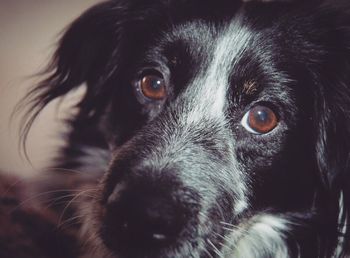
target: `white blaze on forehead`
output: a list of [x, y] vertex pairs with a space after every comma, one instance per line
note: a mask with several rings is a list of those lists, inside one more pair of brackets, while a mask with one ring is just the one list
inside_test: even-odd
[[247, 28], [243, 26], [240, 17], [232, 21], [219, 35], [213, 39], [213, 42], [206, 42], [206, 44], [215, 44], [211, 53], [207, 53], [207, 58], [213, 60], [207, 60], [205, 65], [190, 85], [185, 94], [187, 98], [191, 98], [188, 112], [187, 123], [196, 123], [198, 120], [216, 118], [224, 115], [227, 101], [227, 92], [229, 88], [229, 78], [235, 63], [240, 57], [249, 43], [252, 37], [252, 35]]

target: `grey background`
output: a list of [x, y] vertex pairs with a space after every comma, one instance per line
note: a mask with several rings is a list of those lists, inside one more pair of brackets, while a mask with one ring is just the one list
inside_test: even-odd
[[55, 103], [51, 104], [38, 119], [30, 133], [28, 141], [28, 151], [31, 163], [22, 158], [18, 146], [19, 116], [10, 122], [10, 115], [16, 103], [25, 95], [29, 88], [38, 79], [30, 77], [44, 67], [53, 51], [59, 33], [75, 18], [90, 6], [101, 1], [95, 0], [66, 0], [62, 1], [46, 0], [0, 0], [0, 171], [8, 173], [18, 173], [27, 176], [39, 171], [55, 153], [58, 145], [63, 144], [56, 135], [64, 129], [59, 121], [62, 111], [56, 112]]

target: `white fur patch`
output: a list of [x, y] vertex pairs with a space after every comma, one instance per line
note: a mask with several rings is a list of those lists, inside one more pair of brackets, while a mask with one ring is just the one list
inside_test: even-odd
[[[343, 246], [345, 239], [343, 236], [346, 233], [347, 229], [347, 222], [348, 224], [346, 213], [345, 215], [346, 211], [344, 209], [344, 201], [343, 192], [340, 193], [339, 202], [339, 211], [338, 222], [340, 235], [338, 238], [338, 244], [333, 256], [335, 258], [341, 257], [343, 248]], [[345, 221], [342, 221], [342, 220], [345, 216]]]
[[186, 92], [186, 96], [193, 96], [193, 98], [189, 104], [190, 106], [186, 116], [185, 124], [190, 124], [197, 123], [204, 119], [220, 118], [224, 116], [227, 103], [227, 94], [229, 87], [229, 77], [236, 61], [244, 51], [252, 38], [252, 35], [248, 29], [244, 26], [240, 20], [240, 17], [236, 17], [222, 32], [218, 37], [214, 37], [212, 44], [216, 45], [212, 48], [212, 53], [207, 53], [207, 58], [210, 59], [202, 70], [191, 84]]
[[83, 153], [81, 156], [76, 159], [81, 165], [79, 166], [79, 170], [81, 171], [96, 172], [100, 173], [106, 171], [108, 168], [108, 163], [110, 159], [110, 154], [108, 150], [96, 147], [88, 146], [83, 145], [80, 149]]
[[242, 225], [237, 226], [232, 226], [226, 225], [226, 228], [231, 231], [231, 234], [225, 238], [225, 242], [222, 257], [239, 257], [250, 258], [271, 257], [286, 258], [290, 257], [288, 246], [286, 242], [286, 235], [289, 230], [289, 226], [290, 222], [286, 219], [280, 216], [265, 214], [259, 214], [250, 219]]
[[[186, 131], [186, 127], [190, 131], [193, 126], [197, 126], [205, 121], [212, 121], [219, 125], [223, 128], [227, 126], [227, 122], [226, 113], [229, 102], [228, 92], [230, 88], [230, 84], [229, 79], [236, 63], [244, 52], [251, 41], [253, 36], [247, 27], [246, 29], [239, 15], [229, 23], [220, 33], [210, 36], [206, 35], [205, 37], [210, 47], [207, 49], [208, 53], [203, 53], [206, 55], [206, 59], [199, 71], [184, 93], [184, 109], [181, 115], [181, 127]], [[244, 176], [241, 172], [242, 170], [237, 168], [237, 164], [232, 164], [233, 170], [226, 173], [222, 173], [222, 178], [227, 177], [227, 180], [222, 180], [235, 187], [236, 196], [235, 216], [244, 211], [248, 206], [247, 195], [246, 197], [247, 186], [243, 183], [237, 183], [243, 181]], [[210, 31], [210, 26], [207, 30]]]

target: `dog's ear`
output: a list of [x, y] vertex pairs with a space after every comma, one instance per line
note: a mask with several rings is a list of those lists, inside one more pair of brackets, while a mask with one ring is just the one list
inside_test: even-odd
[[322, 201], [327, 203], [329, 209], [327, 214], [333, 218], [333, 222], [338, 225], [330, 228], [335, 237], [338, 241], [342, 241], [343, 245], [342, 249], [344, 253], [350, 253], [350, 245], [349, 241], [350, 227], [348, 224], [350, 219], [350, 112], [350, 92], [349, 87], [343, 84], [339, 80], [337, 88], [327, 90], [324, 94], [329, 96], [333, 94], [333, 98], [329, 97], [324, 103], [320, 103], [316, 105], [319, 113], [317, 142], [316, 147], [316, 159], [323, 183], [323, 194]]
[[327, 21], [331, 25], [327, 28], [323, 28], [324, 38], [320, 40], [327, 46], [324, 52], [324, 64], [316, 77], [319, 77], [315, 97], [316, 101], [315, 108], [316, 117], [315, 122], [315, 131], [317, 131], [315, 150], [317, 165], [323, 182], [325, 198], [321, 198], [323, 202], [328, 202], [328, 215], [333, 218], [334, 223], [337, 224], [337, 232], [333, 232], [336, 236], [338, 243], [342, 246], [339, 257], [345, 257], [345, 254], [350, 254], [350, 227], [349, 223], [350, 219], [350, 27], [349, 4], [346, 4], [348, 10], [343, 7], [339, 9], [342, 5], [323, 9], [326, 16], [319, 16], [323, 21]]
[[[32, 89], [29, 93], [19, 104], [16, 110], [28, 110], [23, 119], [21, 129], [21, 143], [25, 144], [25, 140], [33, 122], [43, 108], [53, 100], [64, 95], [83, 84], [87, 86], [87, 90], [80, 104], [89, 99], [101, 93], [104, 90], [98, 85], [102, 85], [104, 80], [107, 80], [106, 75], [106, 71], [110, 68], [108, 72], [110, 75], [116, 67], [111, 67], [109, 60], [113, 59], [117, 63], [119, 43], [122, 25], [122, 15], [117, 15], [124, 12], [122, 1], [117, 2], [109, 1], [94, 6], [89, 9], [78, 18], [66, 29], [58, 43], [57, 48], [49, 65], [43, 72], [37, 75], [45, 78]], [[94, 103], [94, 108], [98, 108], [99, 103]]]

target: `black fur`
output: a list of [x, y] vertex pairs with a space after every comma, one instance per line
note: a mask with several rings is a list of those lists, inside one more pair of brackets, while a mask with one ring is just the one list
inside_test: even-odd
[[[24, 139], [36, 116], [50, 101], [63, 96], [79, 87], [86, 87], [86, 92], [77, 107], [79, 111], [68, 123], [72, 128], [66, 140], [68, 144], [61, 152], [54, 166], [66, 170], [77, 170], [85, 173], [78, 188], [86, 183], [98, 188], [91, 201], [77, 206], [69, 216], [82, 215], [81, 228], [83, 241], [92, 247], [90, 257], [228, 257], [246, 254], [266, 257], [283, 255], [309, 257], [332, 257], [337, 251], [340, 258], [350, 254], [349, 227], [343, 227], [349, 220], [350, 190], [350, 5], [345, 1], [274, 1], [265, 3], [257, 1], [243, 3], [239, 1], [184, 0], [122, 1], [106, 1], [91, 8], [75, 21], [64, 34], [47, 72], [48, 77], [31, 92], [29, 99], [32, 108], [28, 114], [23, 132]], [[248, 132], [240, 122], [245, 113], [257, 105], [267, 106], [277, 114], [278, 126], [267, 134], [258, 135]], [[137, 81], [148, 73], [161, 75], [167, 85], [167, 98], [161, 101], [152, 101], [139, 95]], [[225, 77], [228, 85], [223, 115], [217, 117], [206, 110], [215, 106], [210, 99], [198, 95], [203, 84], [213, 86]], [[270, 234], [254, 228], [266, 216], [285, 222], [276, 226], [269, 225]], [[216, 50], [221, 40], [227, 40], [227, 56], [223, 55], [217, 70], [211, 70], [212, 62], [220, 52]], [[203, 117], [187, 117], [203, 104]], [[55, 182], [65, 184], [64, 174], [55, 173]], [[257, 87], [250, 93], [243, 87], [251, 81]], [[263, 243], [261, 239], [270, 238], [272, 243]], [[238, 213], [240, 201], [246, 204]], [[216, 76], [206, 78], [210, 70]], [[231, 41], [225, 38], [230, 32], [232, 36]], [[61, 212], [63, 207], [57, 205], [56, 211]], [[53, 189], [65, 188], [58, 184]], [[279, 236], [271, 235], [271, 230]], [[227, 231], [225, 225], [232, 228]]]

